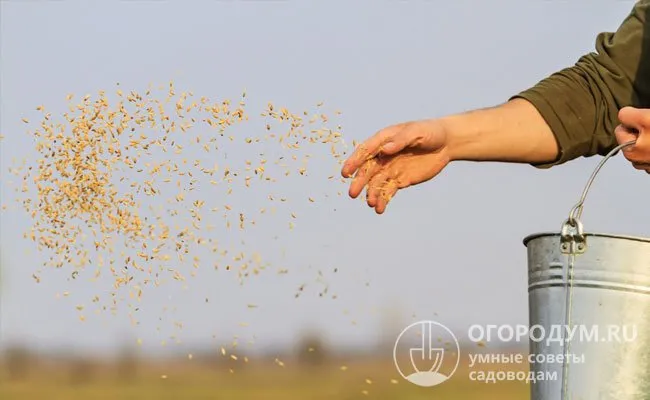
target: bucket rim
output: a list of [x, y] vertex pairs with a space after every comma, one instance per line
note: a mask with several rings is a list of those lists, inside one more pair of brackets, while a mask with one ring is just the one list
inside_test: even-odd
[[[585, 237], [600, 237], [616, 239], [622, 239], [636, 241], [641, 242], [650, 243], [650, 238], [643, 237], [639, 236], [627, 235], [604, 233], [585, 233]], [[526, 246], [531, 241], [538, 238], [552, 236], [560, 236], [560, 232], [537, 232], [539, 233], [534, 233], [527, 236], [523, 239], [523, 244]]]

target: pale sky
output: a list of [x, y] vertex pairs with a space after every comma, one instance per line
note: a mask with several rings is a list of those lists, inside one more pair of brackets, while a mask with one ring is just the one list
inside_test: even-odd
[[[216, 99], [237, 98], [245, 88], [253, 112], [269, 101], [294, 110], [311, 109], [318, 101], [341, 111], [342, 132], [347, 141], [364, 139], [386, 125], [413, 119], [428, 118], [497, 104], [592, 50], [597, 32], [616, 29], [633, 5], [633, 1], [364, 1], [347, 2], [249, 1], [26, 1], [1, 1], [1, 112], [2, 202], [10, 208], [1, 214], [2, 296], [0, 307], [0, 345], [18, 341], [43, 348], [69, 344], [85, 351], [109, 351], [124, 342], [141, 338], [148, 348], [162, 352], [159, 342], [175, 332], [184, 343], [210, 343], [214, 334], [224, 340], [238, 334], [244, 341], [256, 335], [256, 348], [291, 343], [303, 329], [319, 329], [333, 345], [369, 346], [379, 338], [382, 315], [399, 311], [404, 328], [414, 319], [433, 319], [452, 328], [462, 338], [470, 324], [527, 324], [527, 283], [525, 235], [541, 231], [557, 231], [576, 201], [599, 158], [583, 159], [546, 171], [524, 165], [457, 163], [432, 182], [399, 193], [384, 215], [378, 216], [364, 204], [335, 194], [346, 186], [327, 183], [333, 160], [312, 160], [313, 176], [286, 182], [277, 193], [296, 200], [297, 226], [291, 233], [285, 225], [267, 227], [269, 234], [247, 239], [250, 249], [276, 258], [284, 250], [288, 275], [264, 274], [240, 287], [235, 279], [209, 268], [201, 269], [187, 291], [173, 285], [147, 290], [139, 329], [130, 327], [126, 313], [90, 315], [81, 323], [74, 307], [110, 290], [111, 280], [67, 282], [70, 270], [49, 270], [38, 285], [31, 277], [44, 258], [21, 236], [30, 223], [28, 216], [13, 205], [14, 193], [8, 168], [12, 160], [34, 153], [21, 118], [35, 115], [35, 107], [42, 104], [50, 110], [64, 110], [66, 93], [84, 94], [113, 89], [117, 81], [125, 91], [173, 81], [179, 89]], [[642, 206], [650, 194], [647, 175], [632, 168], [622, 156], [610, 161], [600, 175], [585, 206], [583, 220], [586, 230], [647, 236], [650, 208]], [[320, 268], [337, 299], [319, 298], [315, 279]], [[240, 197], [236, 199], [255, 209], [266, 206], [264, 198]], [[206, 195], [209, 206], [222, 206], [225, 200]], [[312, 192], [321, 197], [315, 204], [302, 201]], [[294, 298], [298, 285], [308, 282], [302, 297]], [[165, 304], [176, 308], [172, 318], [161, 311]], [[55, 293], [70, 291], [70, 298], [55, 300]], [[183, 321], [183, 331], [174, 331], [172, 321]], [[159, 333], [157, 319], [165, 315]]]

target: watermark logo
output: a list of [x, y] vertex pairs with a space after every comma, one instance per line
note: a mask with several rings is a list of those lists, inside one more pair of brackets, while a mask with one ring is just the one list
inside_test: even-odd
[[546, 346], [556, 344], [563, 346], [570, 341], [588, 343], [596, 342], [613, 343], [627, 343], [634, 342], [638, 335], [637, 325], [575, 325], [571, 326], [554, 324], [549, 326], [535, 325], [530, 327], [523, 325], [512, 326], [508, 325], [489, 325], [485, 326], [473, 325], [469, 328], [468, 335], [469, 339], [474, 342], [489, 342], [495, 339], [501, 342], [520, 342], [525, 341], [533, 343], [540, 343], [545, 342]]
[[438, 385], [449, 379], [455, 373], [460, 361], [460, 348], [458, 340], [451, 330], [438, 322], [426, 320], [414, 323], [405, 328], [398, 337], [394, 347], [393, 356], [396, 368], [402, 377], [413, 384], [424, 387], [430, 387]]

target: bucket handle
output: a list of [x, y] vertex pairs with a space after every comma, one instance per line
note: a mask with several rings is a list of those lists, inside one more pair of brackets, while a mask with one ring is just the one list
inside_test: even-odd
[[[561, 251], [566, 254], [571, 253], [583, 253], [586, 249], [586, 239], [582, 222], [580, 220], [587, 194], [594, 181], [597, 174], [608, 160], [615, 155], [622, 149], [635, 144], [637, 140], [633, 140], [619, 145], [610, 151], [600, 162], [590, 177], [579, 201], [572, 209], [567, 220], [563, 224], [561, 231]], [[571, 244], [576, 245], [571, 247]]]
[[[567, 285], [566, 305], [565, 314], [565, 324], [568, 329], [571, 321], [572, 299], [572, 281], [573, 275], [572, 270], [576, 254], [580, 254], [586, 252], [586, 238], [583, 226], [580, 220], [587, 194], [597, 175], [607, 160], [608, 160], [624, 148], [636, 144], [636, 139], [618, 146], [611, 150], [600, 162], [590, 177], [579, 201], [572, 209], [567, 220], [563, 224], [560, 236], [561, 252], [568, 255], [568, 263], [566, 275]], [[567, 399], [568, 385], [568, 368], [569, 364], [566, 361], [570, 352], [570, 339], [563, 338], [567, 341], [565, 349], [565, 356], [562, 373], [562, 389], [561, 400]]]

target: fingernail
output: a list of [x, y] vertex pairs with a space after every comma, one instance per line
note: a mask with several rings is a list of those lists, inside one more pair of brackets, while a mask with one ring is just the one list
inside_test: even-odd
[[388, 142], [383, 145], [382, 144], [381, 150], [384, 151], [390, 152], [395, 150], [396, 148], [396, 144], [393, 142]]

